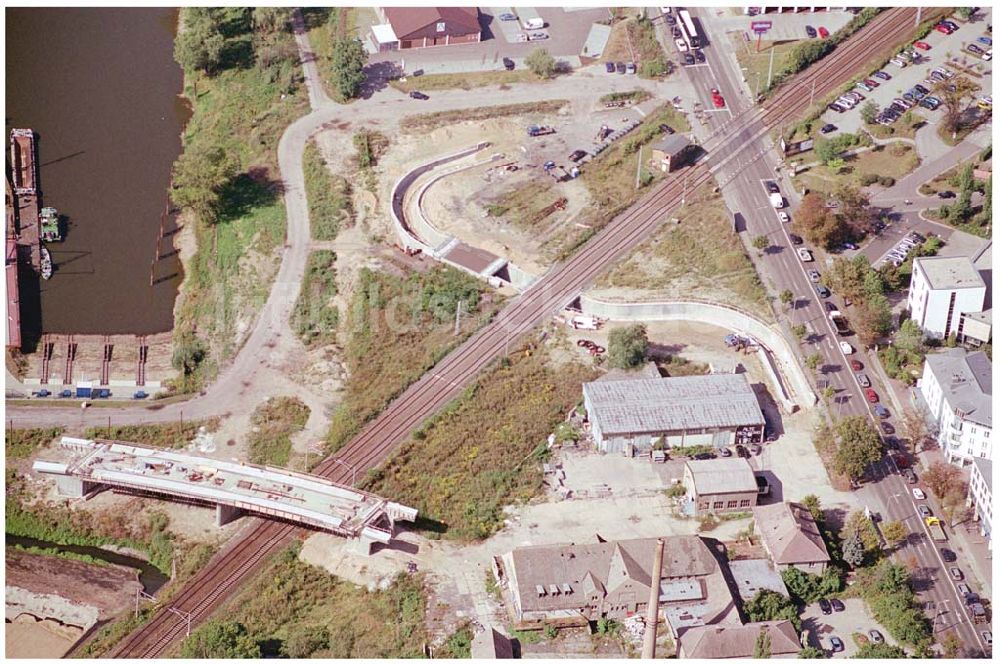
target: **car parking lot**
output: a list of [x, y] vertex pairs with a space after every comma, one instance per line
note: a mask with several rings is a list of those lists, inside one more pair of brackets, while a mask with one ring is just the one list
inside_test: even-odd
[[[825, 614], [818, 603], [808, 605], [802, 615], [803, 630], [808, 632], [808, 644], [821, 649], [827, 654], [837, 658], [849, 658], [857, 654], [858, 648], [851, 635], [857, 633], [867, 636], [870, 630], [878, 630], [887, 644], [897, 644], [889, 635], [887, 631], [877, 624], [862, 600], [857, 598], [847, 598], [842, 601], [843, 610], [838, 611], [834, 608], [828, 608], [829, 614]], [[843, 651], [833, 651], [831, 640], [834, 637], [838, 637], [843, 644]]]
[[[903, 99], [906, 104], [932, 122], [938, 121], [942, 111], [923, 107], [903, 97], [918, 84], [929, 90], [929, 86], [921, 82], [927, 80], [935, 68], [947, 67], [948, 54], [954, 55], [962, 53], [963, 44], [976, 43], [977, 37], [983, 36], [989, 19], [962, 25], [949, 36], [934, 30], [920, 41], [931, 48], [926, 50], [909, 46], [906, 51], [917, 53], [919, 60], [901, 68], [888, 62], [880, 71], [892, 78], [887, 80], [874, 75], [875, 71], [859, 73], [857, 81], [871, 80], [879, 84], [869, 90], [854, 87], [853, 91], [864, 98], [858, 101], [854, 107], [842, 113], [829, 109], [824, 112], [821, 122], [836, 125], [840, 132], [856, 132], [864, 126], [859, 109], [869, 101], [873, 101], [881, 111], [890, 106], [895, 99]], [[982, 79], [971, 78], [983, 88], [979, 95], [988, 95], [992, 84], [990, 68], [986, 62]], [[970, 65], [976, 64], [976, 55], [966, 52]], [[958, 73], [954, 67], [948, 67], [954, 73]], [[990, 47], [979, 43], [984, 49]]]

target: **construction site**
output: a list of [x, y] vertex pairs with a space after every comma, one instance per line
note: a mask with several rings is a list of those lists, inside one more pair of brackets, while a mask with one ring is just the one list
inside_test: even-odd
[[318, 476], [269, 467], [222, 461], [120, 442], [62, 437], [59, 447], [62, 459], [57, 461], [35, 460], [34, 472], [55, 476], [59, 494], [83, 499], [104, 489], [152, 496], [188, 503], [215, 505], [217, 525], [222, 526], [246, 512], [321, 530], [360, 541], [365, 548], [374, 543], [389, 544], [397, 521], [413, 522], [418, 514], [416, 510]]

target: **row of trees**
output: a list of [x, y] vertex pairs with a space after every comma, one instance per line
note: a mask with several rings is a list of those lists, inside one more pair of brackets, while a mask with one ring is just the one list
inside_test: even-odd
[[835, 260], [826, 276], [827, 282], [831, 289], [854, 303], [854, 311], [852, 317], [853, 328], [864, 346], [872, 346], [877, 339], [887, 336], [891, 332], [893, 320], [891, 304], [886, 296], [887, 286], [881, 273], [873, 269], [865, 257], [860, 254], [852, 259], [848, 259], [841, 257]]
[[286, 7], [262, 7], [252, 8], [230, 7], [219, 8], [199, 7], [191, 7], [181, 10], [181, 29], [175, 41], [174, 57], [188, 75], [200, 72], [210, 76], [230, 67], [245, 65], [247, 55], [252, 54], [267, 65], [276, 57], [289, 55], [286, 53], [276, 53], [277, 34], [288, 29], [292, 10]]

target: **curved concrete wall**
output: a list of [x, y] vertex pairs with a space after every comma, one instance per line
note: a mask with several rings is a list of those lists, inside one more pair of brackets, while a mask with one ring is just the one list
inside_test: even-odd
[[438, 259], [434, 250], [440, 243], [433, 247], [415, 234], [414, 230], [407, 225], [403, 209], [403, 200], [406, 192], [413, 183], [422, 175], [442, 164], [471, 155], [488, 146], [490, 142], [481, 142], [475, 146], [437, 159], [420, 166], [402, 176], [392, 188], [390, 212], [393, 223], [400, 241], [405, 248], [412, 249], [418, 249]]
[[612, 320], [665, 321], [697, 321], [751, 336], [760, 342], [763, 348], [761, 360], [775, 387], [775, 396], [788, 411], [793, 411], [796, 403], [806, 407], [814, 406], [817, 400], [804, 372], [798, 363], [794, 351], [780, 331], [770, 324], [748, 313], [729, 306], [691, 299], [685, 301], [628, 303], [607, 301], [584, 295], [580, 298], [582, 313]]

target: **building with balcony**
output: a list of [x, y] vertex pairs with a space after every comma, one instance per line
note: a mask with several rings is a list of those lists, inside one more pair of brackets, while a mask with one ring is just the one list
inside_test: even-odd
[[972, 258], [965, 256], [949, 257], [936, 256], [914, 258], [907, 306], [911, 317], [928, 336], [939, 339], [947, 338], [953, 334], [962, 339], [968, 336], [976, 343], [988, 342], [990, 335], [989, 316], [983, 329], [982, 317], [974, 316], [986, 311], [987, 285]]
[[949, 462], [967, 466], [974, 458], [992, 459], [992, 393], [991, 362], [983, 351], [969, 352], [961, 348], [953, 348], [927, 355], [922, 377], [918, 383], [918, 391], [925, 404], [927, 415], [934, 423], [938, 440]]
[[987, 538], [988, 548], [992, 550], [991, 528], [992, 512], [991, 461], [984, 458], [974, 458], [970, 474], [969, 489], [967, 504], [974, 508], [974, 518], [979, 524], [979, 530], [981, 535]]

